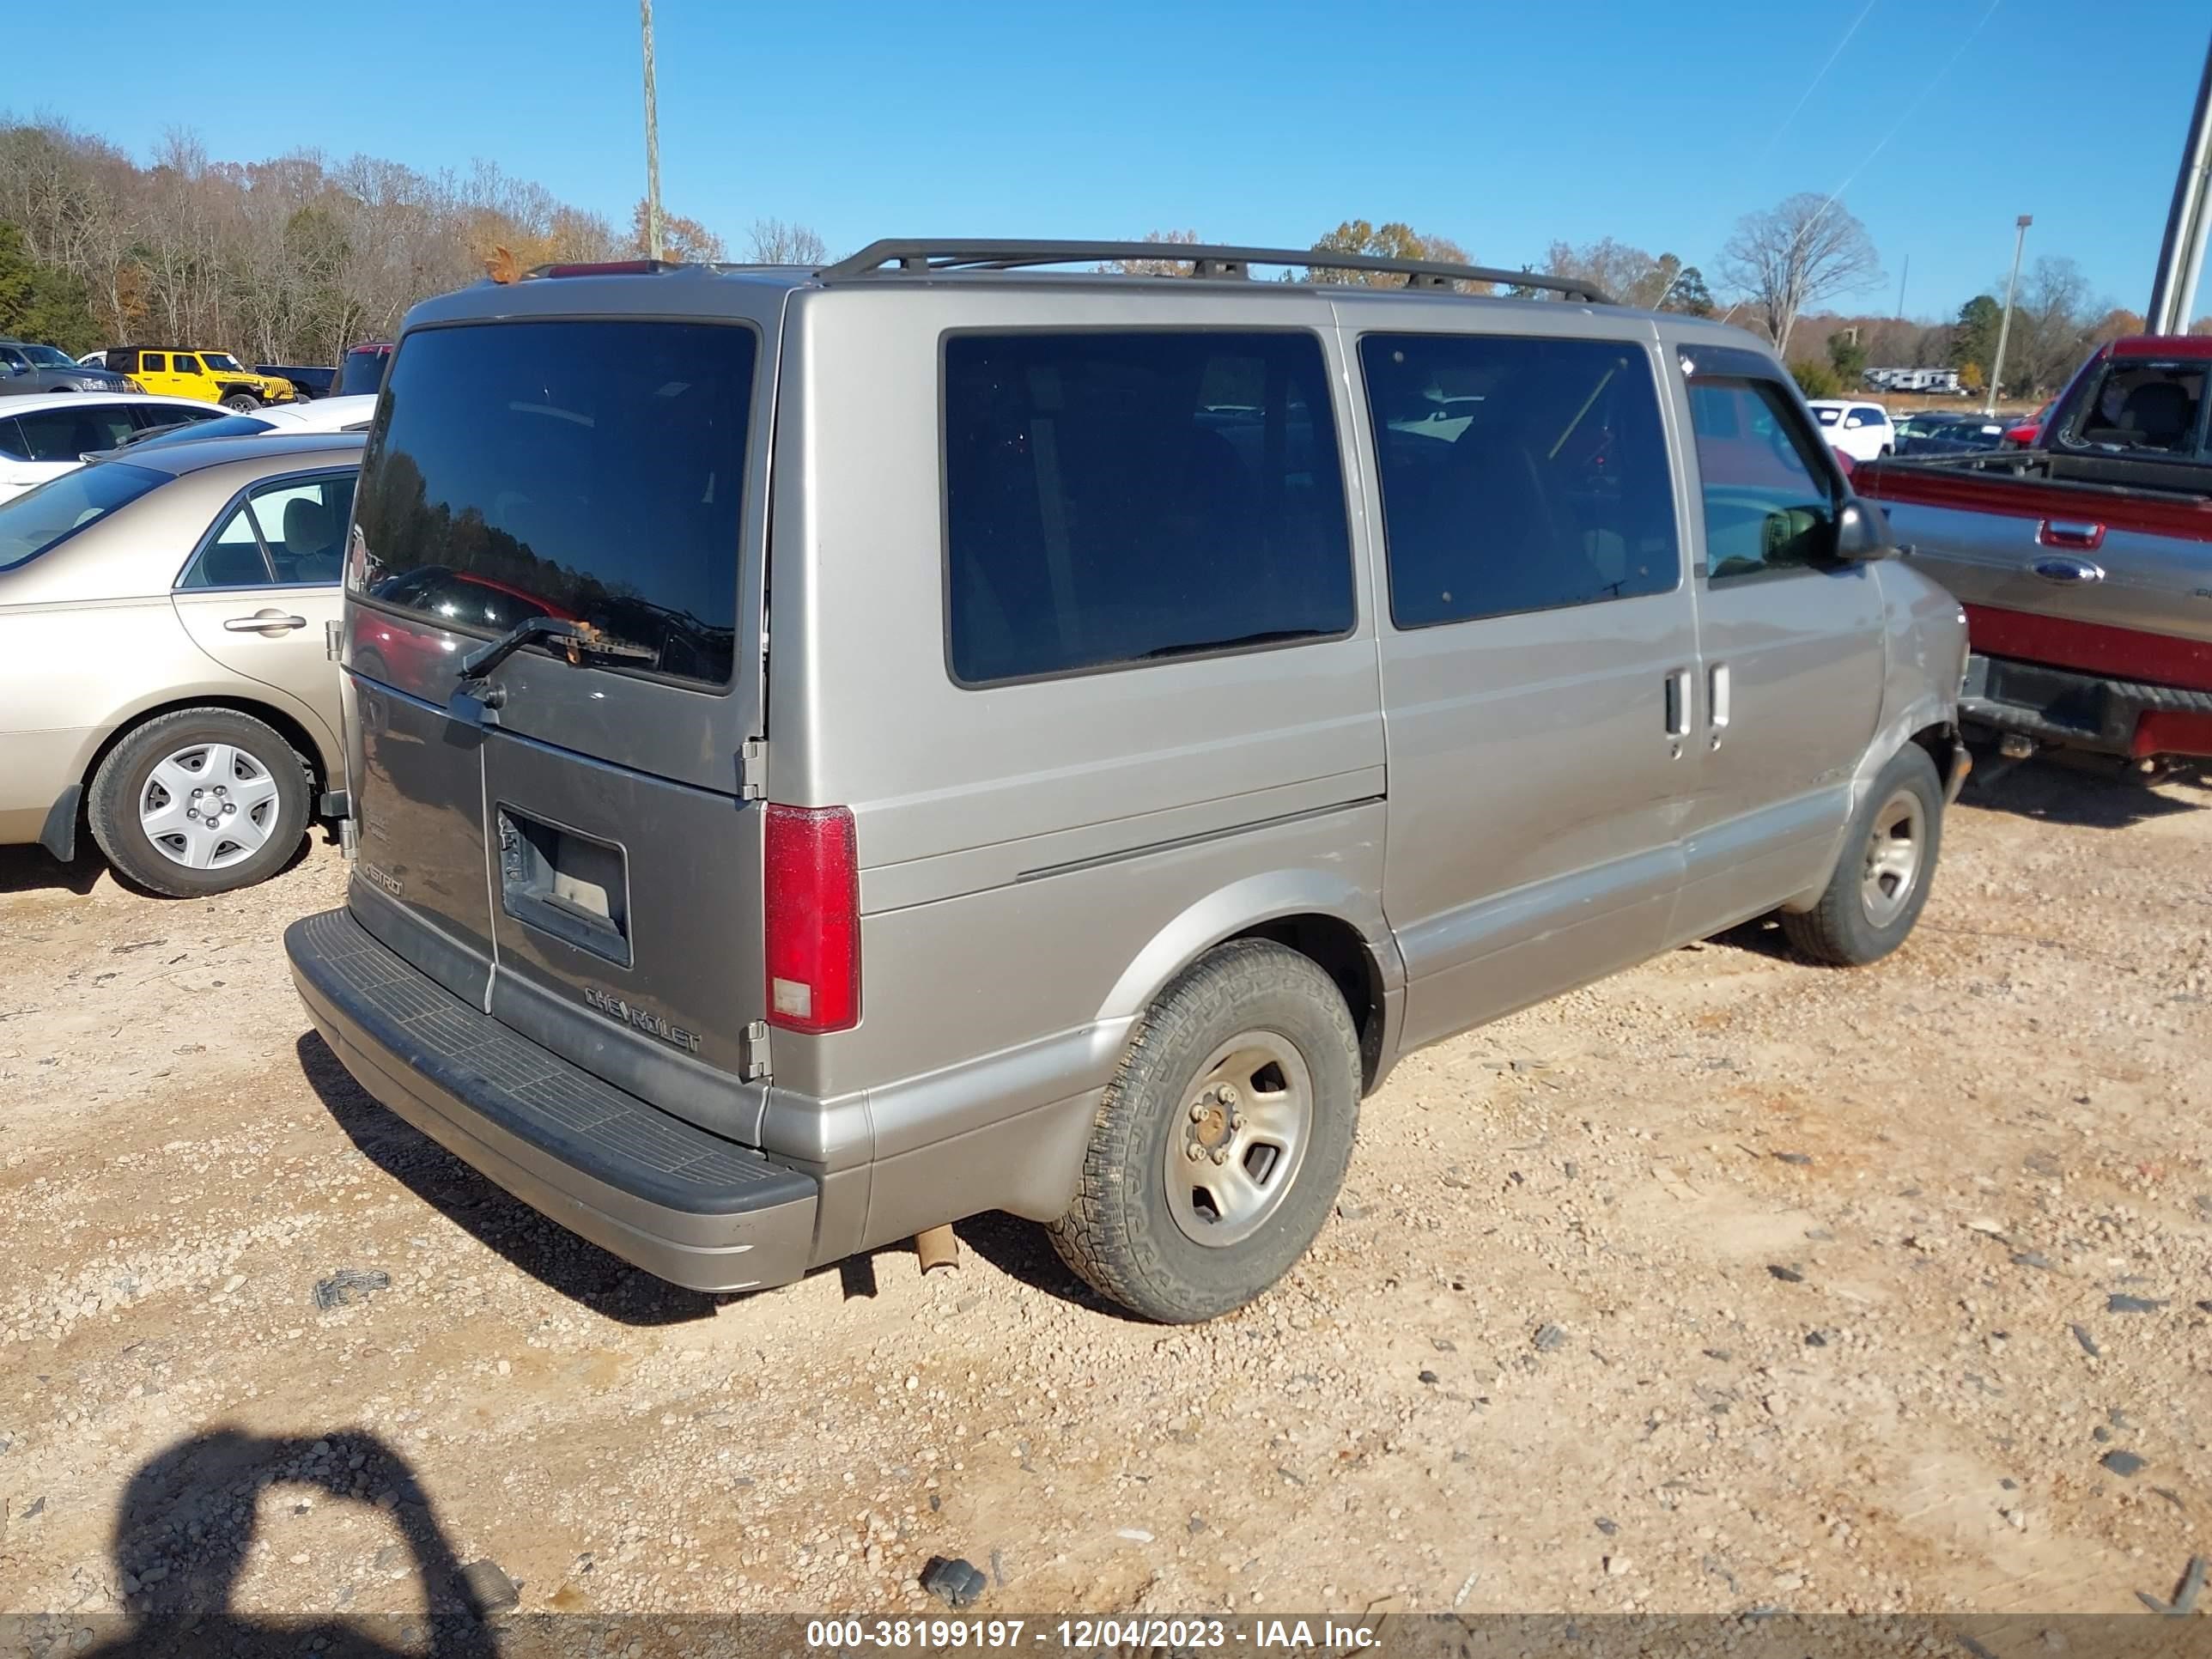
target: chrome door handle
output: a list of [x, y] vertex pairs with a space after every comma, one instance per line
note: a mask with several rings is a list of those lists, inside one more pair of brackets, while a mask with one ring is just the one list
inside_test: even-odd
[[227, 632], [259, 632], [271, 635], [305, 628], [307, 624], [305, 617], [273, 610], [266, 610], [252, 617], [225, 619], [222, 626]]
[[1729, 665], [1723, 663], [1712, 665], [1709, 672], [1708, 692], [1708, 713], [1711, 746], [1717, 750], [1720, 745], [1723, 732], [1730, 722], [1732, 709], [1732, 676]]
[[1678, 740], [1686, 735], [1689, 731], [1692, 685], [1690, 670], [1680, 669], [1668, 673], [1664, 684], [1664, 703], [1665, 731], [1669, 738]]
[[2088, 584], [2101, 580], [2106, 574], [2101, 567], [2088, 560], [2070, 556], [2055, 555], [2037, 560], [2030, 567], [2033, 574], [2047, 581], [2067, 586]]

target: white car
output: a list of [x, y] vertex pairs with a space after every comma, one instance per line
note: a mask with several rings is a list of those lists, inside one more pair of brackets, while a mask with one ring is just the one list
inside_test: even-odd
[[370, 394], [263, 407], [248, 413], [217, 409], [221, 419], [179, 426], [134, 440], [125, 439], [122, 447], [129, 448], [191, 439], [365, 431], [374, 414], [377, 398]]
[[1891, 454], [1896, 442], [1896, 431], [1887, 410], [1881, 404], [1840, 399], [1814, 399], [1808, 404], [1830, 445], [1857, 461], [1871, 461]]
[[82, 465], [87, 454], [112, 449], [149, 428], [214, 422], [229, 413], [221, 406], [199, 400], [151, 395], [58, 392], [21, 395], [0, 401], [0, 501], [7, 500]]

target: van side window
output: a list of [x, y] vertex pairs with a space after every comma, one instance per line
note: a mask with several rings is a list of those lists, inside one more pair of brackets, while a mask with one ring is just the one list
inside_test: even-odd
[[1516, 337], [1376, 334], [1362, 338], [1360, 353], [1377, 454], [1393, 620], [1401, 629], [1665, 592], [1679, 585], [1680, 562], [1668, 452], [1648, 354], [1631, 343]]
[[1349, 633], [1357, 611], [1340, 453], [1320, 341], [1310, 332], [1096, 331], [950, 335], [944, 344], [948, 662], [960, 684], [980, 684]]
[[1710, 580], [1719, 581], [1781, 569], [1802, 568], [1816, 563], [1831, 541], [1837, 500], [1835, 475], [1778, 384], [1758, 380], [1707, 380], [1701, 377], [1689, 386], [1692, 420], [1698, 458]]

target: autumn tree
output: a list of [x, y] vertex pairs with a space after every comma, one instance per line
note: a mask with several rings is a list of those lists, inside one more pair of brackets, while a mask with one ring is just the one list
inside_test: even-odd
[[[681, 263], [720, 263], [728, 258], [726, 249], [720, 238], [696, 220], [664, 212], [661, 218], [663, 258]], [[641, 198], [634, 209], [631, 235], [628, 249], [631, 257], [643, 257], [649, 252], [648, 204]]]
[[1549, 274], [1589, 283], [1615, 301], [1643, 308], [1668, 310], [1694, 315], [1710, 315], [1714, 305], [1702, 272], [1670, 252], [1655, 257], [1644, 251], [1608, 237], [1578, 247], [1560, 240], [1549, 245], [1545, 266]]
[[1838, 295], [1861, 290], [1882, 280], [1877, 253], [1862, 222], [1832, 198], [1802, 191], [1767, 210], [1742, 216], [1722, 252], [1722, 280], [1747, 296], [1778, 350], [1786, 355], [1797, 318], [1808, 307]]
[[[1395, 222], [1376, 226], [1365, 220], [1348, 220], [1312, 244], [1313, 252], [1465, 264], [1473, 263], [1468, 251], [1448, 237], [1417, 232], [1406, 223]], [[1310, 282], [1383, 287], [1403, 287], [1407, 277], [1395, 272], [1353, 270], [1324, 265], [1308, 266], [1304, 278]], [[1492, 284], [1468, 282], [1454, 283], [1461, 292], [1494, 292]]]

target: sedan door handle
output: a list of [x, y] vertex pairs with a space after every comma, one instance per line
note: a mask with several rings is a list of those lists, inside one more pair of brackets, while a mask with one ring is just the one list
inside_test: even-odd
[[306, 617], [274, 610], [265, 610], [251, 617], [226, 619], [222, 625], [227, 632], [259, 632], [270, 635], [302, 629], [307, 625]]

